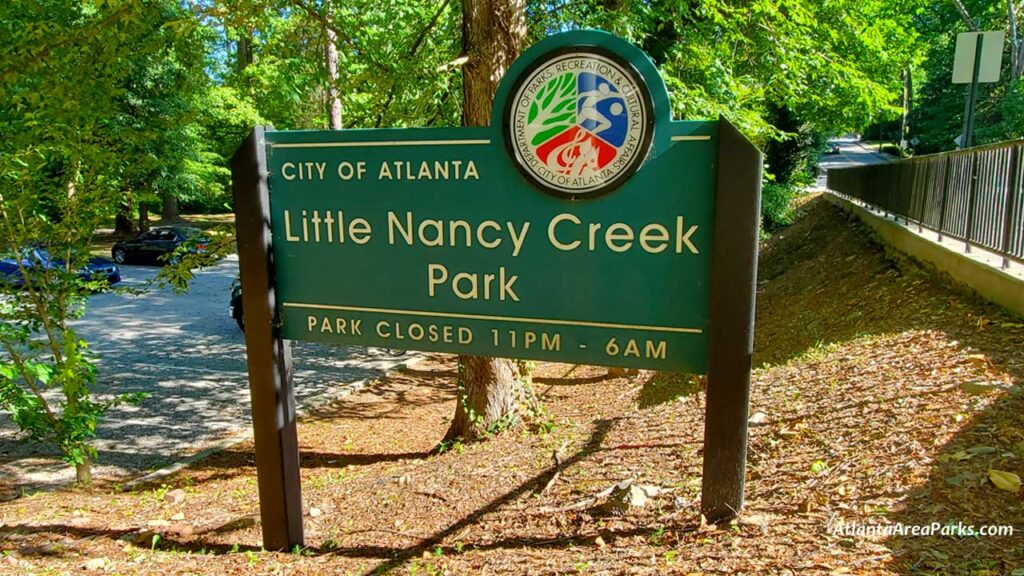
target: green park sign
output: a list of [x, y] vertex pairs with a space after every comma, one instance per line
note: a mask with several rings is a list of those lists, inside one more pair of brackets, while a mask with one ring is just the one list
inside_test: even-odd
[[655, 69], [638, 53], [619, 54], [613, 37], [600, 35], [600, 44], [519, 60], [494, 100], [492, 127], [470, 128], [265, 132], [279, 313], [283, 338], [606, 365], [619, 365], [703, 373], [705, 368], [713, 223], [717, 121], [670, 122], [665, 88]]
[[[742, 459], [749, 378], [761, 155], [726, 121], [672, 121], [667, 90], [656, 68], [639, 49], [604, 32], [582, 31], [555, 35], [530, 48], [508, 70], [494, 98], [490, 127], [311, 131], [279, 131], [257, 128], [235, 157], [233, 172], [258, 463], [262, 429], [257, 414], [267, 409], [266, 435], [277, 434], [268, 458], [288, 460], [295, 439], [283, 436], [281, 416], [293, 413], [288, 339], [699, 373], [733, 383], [716, 396], [709, 388], [708, 427], [714, 425], [713, 407], [721, 403], [724, 428], [742, 427], [742, 437], [729, 431], [721, 454], [730, 479], [711, 487], [724, 495], [709, 499], [705, 461], [705, 511], [722, 516], [742, 504]], [[301, 520], [294, 517], [299, 485], [274, 463], [275, 472], [260, 472], [265, 538], [285, 546], [301, 541]], [[266, 532], [278, 517], [283, 533]], [[263, 494], [275, 494], [280, 504], [269, 504]]]

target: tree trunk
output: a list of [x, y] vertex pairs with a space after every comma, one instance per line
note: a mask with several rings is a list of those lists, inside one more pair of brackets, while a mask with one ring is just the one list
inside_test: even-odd
[[[463, 19], [462, 28], [463, 51], [468, 58], [463, 68], [463, 124], [469, 126], [485, 126], [489, 124], [492, 101], [499, 81], [521, 50], [526, 38], [525, 0], [462, 0]], [[477, 439], [487, 433], [515, 425], [534, 402], [528, 371], [519, 363], [509, 359], [466, 356], [459, 357], [457, 412], [444, 439], [449, 440], [457, 438]]]
[[149, 214], [148, 205], [144, 202], [140, 202], [139, 209], [138, 232], [145, 232], [150, 229]]
[[909, 66], [904, 68], [903, 73], [903, 99], [902, 97], [903, 111], [901, 121], [900, 136], [898, 144], [902, 149], [910, 145], [906, 143], [908, 132], [908, 121], [910, 114], [910, 103], [911, 71]]
[[463, 124], [467, 126], [489, 126], [492, 100], [498, 84], [505, 72], [521, 51], [526, 39], [525, 0], [462, 0], [463, 17], [462, 28], [463, 52], [468, 58], [463, 67]]
[[1019, 79], [1024, 73], [1024, 39], [1019, 38], [1016, 15], [1016, 8], [1013, 0], [1006, 0], [1008, 16], [1008, 25], [1010, 34], [1011, 56], [1011, 82]]
[[131, 202], [126, 200], [122, 202], [115, 217], [115, 224], [114, 235], [120, 237], [130, 237], [134, 235], [136, 231], [134, 222], [132, 216], [132, 206]]
[[91, 484], [92, 477], [91, 476], [91, 463], [88, 458], [82, 463], [75, 465], [76, 473], [76, 482], [81, 485], [86, 485]]
[[173, 194], [168, 192], [164, 194], [163, 201], [161, 218], [166, 223], [177, 221], [179, 219], [178, 200]]
[[332, 26], [330, 17], [325, 18], [326, 48], [326, 61], [328, 77], [329, 111], [329, 130], [340, 130], [342, 126], [342, 105], [339, 93], [338, 82], [338, 73], [339, 57], [337, 47], [337, 35]]
[[252, 61], [251, 34], [251, 30], [246, 29], [241, 33], [237, 43], [236, 57], [237, 71], [242, 72]]

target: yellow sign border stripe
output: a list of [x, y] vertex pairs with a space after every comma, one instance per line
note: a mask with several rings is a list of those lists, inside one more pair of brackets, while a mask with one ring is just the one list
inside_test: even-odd
[[407, 146], [452, 145], [486, 145], [491, 143], [491, 139], [469, 139], [465, 140], [419, 140], [397, 141], [365, 141], [306, 143], [270, 143], [273, 148], [312, 148], [335, 147], [374, 147]]
[[660, 326], [623, 324], [611, 323], [565, 320], [501, 316], [438, 312], [350, 306], [311, 304], [290, 302], [284, 302], [282, 306], [292, 308], [299, 308], [374, 313], [406, 315], [416, 315], [432, 317], [479, 320], [485, 320], [515, 322], [617, 329], [642, 330], [677, 333], [702, 334], [702, 330], [698, 328], [684, 328]]

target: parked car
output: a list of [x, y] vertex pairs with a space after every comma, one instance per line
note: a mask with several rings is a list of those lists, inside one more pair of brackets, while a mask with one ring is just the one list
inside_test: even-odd
[[841, 150], [839, 142], [833, 141], [828, 141], [826, 147], [826, 154], [839, 154]]
[[[38, 246], [30, 246], [19, 251], [17, 255], [9, 254], [5, 257], [0, 259], [0, 282], [9, 286], [20, 287], [24, 286], [25, 280], [22, 269], [39, 271], [64, 269], [65, 264], [63, 260], [52, 257], [46, 248]], [[87, 264], [77, 270], [77, 275], [84, 280], [106, 280], [110, 285], [121, 281], [120, 270], [116, 263], [102, 257], [91, 257]]]
[[196, 228], [173, 226], [175, 227], [158, 227], [139, 234], [134, 240], [119, 241], [113, 245], [111, 252], [114, 262], [121, 263], [136, 261], [156, 263], [165, 263], [162, 257], [173, 252], [180, 244], [193, 240], [194, 244], [190, 249], [203, 254], [210, 240], [202, 235], [202, 231]]

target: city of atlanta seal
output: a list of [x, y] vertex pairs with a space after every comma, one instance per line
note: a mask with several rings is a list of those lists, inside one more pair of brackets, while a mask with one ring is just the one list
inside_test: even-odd
[[570, 52], [554, 53], [541, 58], [523, 74], [513, 89], [505, 120], [506, 140], [515, 161], [525, 176], [545, 191], [574, 198], [594, 197], [612, 190], [631, 176], [645, 159], [652, 139], [653, 125], [650, 96], [640, 76], [630, 64], [609, 53], [597, 49], [577, 48]]

